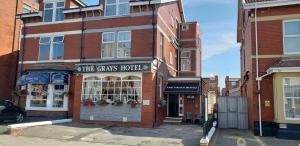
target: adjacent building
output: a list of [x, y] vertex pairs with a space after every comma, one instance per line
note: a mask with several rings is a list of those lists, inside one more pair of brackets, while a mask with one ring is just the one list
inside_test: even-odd
[[21, 96], [21, 100], [29, 116], [42, 117], [64, 118], [68, 117], [81, 122], [107, 124], [118, 124], [143, 127], [151, 127], [161, 124], [166, 117], [184, 117], [187, 112], [194, 114], [201, 112], [201, 32], [197, 22], [186, 22], [183, 7], [181, 0], [152, 1], [138, 0], [99, 0], [99, 5], [89, 6], [79, 0], [39, 0], [39, 12], [21, 14], [16, 17], [22, 20], [24, 24], [20, 48], [19, 67], [19, 78], [17, 84], [25, 94]]
[[299, 60], [300, 46], [300, 0], [291, 1], [287, 0], [239, 0], [238, 35], [238, 41], [241, 45], [241, 90], [242, 96], [248, 96], [249, 127], [254, 130], [255, 135], [262, 135], [266, 136], [271, 135], [281, 138], [300, 139], [300, 64]]
[[16, 73], [17, 67], [17, 63], [19, 43], [19, 38], [20, 32], [21, 22], [15, 19], [16, 14], [24, 12], [25, 13], [31, 12], [36, 10], [37, 6], [37, 2], [34, 0], [6, 0], [1, 2], [0, 11], [1, 9], [0, 16], [1, 19], [0, 24], [0, 37], [1, 41], [0, 46], [0, 75], [1, 73], [0, 82], [0, 99], [11, 99], [13, 91], [15, 88], [15, 84], [17, 72]]
[[[207, 107], [203, 106], [203, 111], [206, 111], [207, 109], [207, 114], [209, 115], [213, 114], [214, 107], [217, 102], [217, 97], [220, 95], [219, 90], [219, 83], [218, 76], [213, 76], [215, 77], [205, 77], [203, 78], [202, 89], [203, 99], [202, 101], [204, 106], [205, 104], [206, 106]], [[207, 103], [205, 103], [205, 99], [207, 99]]]
[[228, 76], [226, 76], [225, 79], [225, 87], [226, 88], [222, 89], [222, 96], [241, 96], [240, 87], [240, 78], [231, 78]]

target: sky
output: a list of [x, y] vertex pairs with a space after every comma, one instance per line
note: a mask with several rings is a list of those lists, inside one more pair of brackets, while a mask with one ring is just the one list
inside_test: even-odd
[[[202, 77], [208, 77], [218, 75], [219, 77], [219, 86], [224, 87], [224, 82], [225, 76], [236, 77], [240, 77], [240, 60], [239, 45], [236, 41], [237, 15], [237, 0], [183, 0], [185, 13], [186, 21], [198, 21], [201, 28], [202, 34]], [[98, 4], [98, 0], [82, 0], [90, 5], [94, 4]]]

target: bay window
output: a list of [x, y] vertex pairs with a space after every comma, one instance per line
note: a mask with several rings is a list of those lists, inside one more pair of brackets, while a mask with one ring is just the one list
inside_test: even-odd
[[284, 78], [284, 96], [285, 118], [289, 120], [300, 120], [300, 78]]
[[104, 100], [111, 103], [112, 102], [117, 100], [121, 100], [125, 103], [130, 100], [133, 100], [141, 102], [142, 86], [141, 78], [136, 76], [105, 76], [101, 77], [95, 76], [90, 76], [92, 77], [87, 77], [83, 79], [82, 95], [81, 97], [82, 101], [89, 99], [95, 102], [99, 101], [100, 100]]
[[65, 5], [63, 1], [58, 1], [60, 2], [48, 2], [44, 4], [44, 14], [43, 18], [44, 22], [63, 21], [64, 19], [64, 17], [63, 10], [65, 6], [63, 5]]
[[104, 32], [102, 35], [102, 48], [101, 55], [102, 53], [102, 58], [123, 58], [130, 57], [131, 49], [131, 32], [129, 31], [122, 31], [118, 32]]
[[105, 16], [114, 16], [127, 15], [129, 14], [130, 10], [129, 0], [106, 0], [105, 7]]
[[300, 20], [296, 21], [285, 21], [284, 24], [284, 53], [287, 54], [300, 54]]
[[57, 36], [53, 37], [41, 37], [39, 43], [39, 60], [62, 60], [64, 56], [64, 37], [62, 36]]
[[180, 61], [181, 63], [181, 71], [191, 71], [191, 61], [190, 56], [191, 58], [191, 52], [189, 51], [182, 51], [181, 54], [180, 58], [181, 57]]

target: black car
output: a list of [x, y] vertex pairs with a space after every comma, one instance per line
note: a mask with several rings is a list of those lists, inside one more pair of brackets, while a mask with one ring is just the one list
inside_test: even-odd
[[18, 123], [23, 122], [26, 115], [25, 111], [21, 108], [17, 106], [15, 106], [13, 102], [6, 100], [0, 100], [0, 122], [7, 121], [7, 120], [14, 121]]

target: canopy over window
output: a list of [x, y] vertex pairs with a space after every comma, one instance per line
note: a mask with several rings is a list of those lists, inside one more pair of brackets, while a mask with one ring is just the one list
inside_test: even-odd
[[40, 73], [35, 73], [37, 74], [33, 74], [23, 75], [22, 77], [18, 79], [17, 84], [18, 85], [34, 84], [49, 84], [50, 82], [50, 74]]
[[184, 93], [195, 94], [199, 94], [200, 92], [200, 83], [168, 83], [166, 89], [165, 88], [165, 93], [177, 93], [179, 94]]

